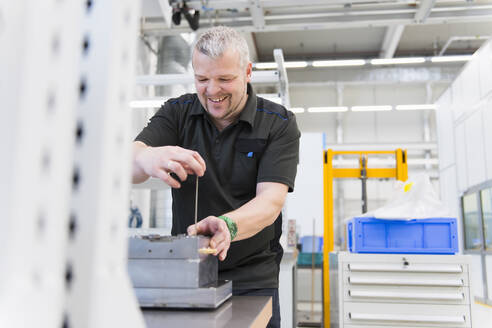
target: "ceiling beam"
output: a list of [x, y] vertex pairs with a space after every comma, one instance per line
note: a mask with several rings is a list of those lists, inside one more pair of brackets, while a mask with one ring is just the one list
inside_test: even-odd
[[282, 101], [282, 104], [288, 108], [290, 108], [289, 82], [286, 69], [284, 64], [285, 64], [283, 53], [282, 49], [274, 49], [274, 57], [277, 64], [279, 74], [280, 86], [280, 93]]
[[380, 58], [391, 58], [393, 57], [398, 45], [405, 26], [406, 25], [392, 25], [386, 28], [386, 30], [381, 49], [380, 54]]
[[[466, 10], [459, 9], [452, 6], [440, 9], [418, 24], [415, 19], [416, 15], [416, 11], [387, 14], [383, 10], [378, 14], [373, 13], [369, 14], [358, 11], [350, 11], [351, 15], [346, 15], [334, 16], [329, 18], [325, 17], [304, 17], [297, 19], [272, 20], [260, 30], [253, 26], [250, 16], [246, 21], [219, 17], [215, 23], [231, 26], [240, 32], [264, 32], [331, 29], [360, 28], [397, 25], [411, 25], [477, 22], [489, 22], [492, 18], [492, 5], [475, 5], [467, 5]], [[174, 26], [169, 28], [160, 21], [155, 21], [145, 20], [142, 25], [142, 31], [148, 35], [173, 35], [191, 31], [188, 27], [182, 25], [178, 27]], [[272, 16], [267, 15], [264, 20], [268, 21]]]
[[425, 22], [429, 16], [434, 5], [436, 1], [437, 0], [421, 0], [419, 7], [415, 15], [414, 19], [417, 24], [421, 24]]
[[[250, 7], [251, 0], [209, 0], [207, 3], [207, 8], [214, 10], [229, 9], [233, 8], [235, 9], [242, 10]], [[302, 2], [302, 6], [331, 6], [335, 5], [340, 6], [351, 6], [355, 4], [367, 4], [368, 0], [329, 0], [331, 1], [323, 0], [306, 0]], [[300, 5], [299, 0], [260, 0], [261, 3], [264, 8], [298, 7]], [[200, 10], [203, 8], [202, 0], [188, 0], [186, 3], [189, 8]], [[378, 3], [384, 3], [393, 4], [395, 0], [379, 0]], [[415, 0], [398, 0], [401, 3], [413, 4]]]
[[260, 0], [251, 0], [251, 5], [249, 8], [253, 23], [253, 26], [258, 30], [263, 30], [265, 27], [265, 19], [262, 5], [261, 4]]

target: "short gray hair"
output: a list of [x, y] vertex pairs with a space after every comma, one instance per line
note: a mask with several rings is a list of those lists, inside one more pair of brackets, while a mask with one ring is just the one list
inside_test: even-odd
[[193, 52], [198, 51], [212, 58], [219, 58], [229, 48], [235, 49], [239, 54], [241, 67], [246, 67], [250, 60], [249, 55], [249, 51], [247, 43], [243, 36], [233, 29], [225, 26], [218, 26], [211, 28], [201, 35], [194, 46]]

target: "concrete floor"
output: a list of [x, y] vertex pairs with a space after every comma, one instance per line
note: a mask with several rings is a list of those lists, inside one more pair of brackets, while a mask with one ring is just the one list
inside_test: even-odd
[[475, 303], [475, 305], [473, 308], [473, 321], [474, 325], [473, 328], [492, 328], [492, 306], [487, 305], [479, 303]]

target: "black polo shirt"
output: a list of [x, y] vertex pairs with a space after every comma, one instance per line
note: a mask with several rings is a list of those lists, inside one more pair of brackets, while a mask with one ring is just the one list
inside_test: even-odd
[[[178, 98], [168, 100], [152, 118], [136, 139], [152, 147], [174, 145], [197, 151], [203, 158], [206, 163], [206, 171], [199, 181], [198, 219], [202, 219], [211, 215], [218, 216], [238, 208], [256, 196], [256, 183], [265, 182], [274, 182], [283, 183], [293, 190], [298, 161], [300, 131], [298, 129], [294, 114], [280, 105], [256, 96], [248, 83], [248, 100], [238, 120], [221, 131], [217, 129], [202, 106], [196, 94], [186, 94]], [[279, 243], [281, 233], [282, 219], [280, 214], [274, 224], [265, 228], [254, 236], [244, 240], [232, 242], [225, 261], [219, 263], [219, 278], [233, 280], [233, 289], [266, 288], [277, 288], [279, 267], [283, 251]], [[186, 233], [188, 226], [194, 223], [195, 177], [188, 176], [179, 189], [172, 189], [173, 203], [173, 220], [172, 231], [173, 235]]]

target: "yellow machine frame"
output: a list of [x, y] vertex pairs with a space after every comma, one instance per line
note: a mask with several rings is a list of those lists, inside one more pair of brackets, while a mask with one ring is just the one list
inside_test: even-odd
[[[329, 269], [329, 260], [328, 255], [334, 249], [333, 210], [333, 179], [338, 178], [362, 178], [364, 173], [365, 178], [395, 178], [401, 181], [406, 181], [408, 177], [407, 156], [406, 150], [398, 149], [395, 151], [336, 151], [329, 149], [323, 152], [324, 209], [324, 228], [323, 263], [323, 319], [325, 328], [330, 328], [330, 292]], [[383, 154], [390, 154], [395, 155], [396, 164], [396, 168], [367, 168], [367, 160], [369, 155], [380, 155]], [[359, 155], [359, 168], [333, 168], [332, 161], [335, 155]]]

